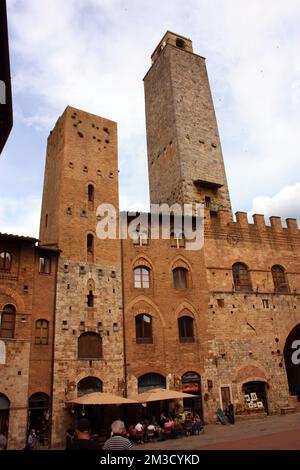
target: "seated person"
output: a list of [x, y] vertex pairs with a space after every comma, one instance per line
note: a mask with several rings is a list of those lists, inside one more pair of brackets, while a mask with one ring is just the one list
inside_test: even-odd
[[221, 423], [222, 425], [226, 425], [224, 412], [223, 411], [221, 408], [218, 408], [217, 413], [217, 423]]

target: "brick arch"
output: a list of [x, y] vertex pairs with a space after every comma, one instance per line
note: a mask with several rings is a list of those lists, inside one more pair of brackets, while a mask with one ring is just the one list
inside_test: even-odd
[[151, 374], [157, 374], [163, 376], [167, 379], [168, 373], [165, 369], [155, 366], [154, 368], [150, 366], [148, 367], [143, 366], [139, 366], [135, 368], [133, 367], [131, 371], [131, 376], [134, 376], [136, 379], [138, 384], [138, 379], [144, 375]]
[[147, 255], [143, 254], [141, 255], [139, 255], [133, 260], [132, 265], [132, 269], [142, 266], [146, 267], [153, 271], [153, 265], [151, 260]]
[[235, 379], [237, 382], [244, 383], [255, 381], [259, 381], [268, 382], [267, 374], [264, 368], [259, 364], [260, 365], [253, 363], [242, 366], [238, 369], [236, 373]]
[[174, 313], [174, 314], [177, 319], [181, 317], [181, 316], [185, 316], [183, 314], [183, 312], [189, 312], [195, 321], [197, 321], [197, 312], [193, 305], [189, 302], [187, 301], [183, 301], [176, 309]]
[[16, 308], [17, 313], [20, 312], [25, 312], [25, 304], [23, 299], [16, 291], [11, 288], [9, 288], [1, 287], [0, 293], [0, 297], [2, 296], [7, 297], [7, 300], [1, 301], [0, 305], [0, 309], [1, 309], [7, 304], [13, 304]]
[[93, 377], [99, 379], [102, 383], [104, 387], [104, 382], [100, 376], [99, 378], [99, 374], [93, 372], [95, 371], [91, 370], [90, 371], [82, 372], [74, 377], [74, 380], [71, 380], [76, 383], [76, 388], [78, 384], [81, 380], [82, 380], [89, 377]]
[[[150, 299], [145, 296], [142, 295], [137, 297], [129, 303], [126, 312], [134, 317], [141, 313], [148, 313], [153, 317], [157, 316], [160, 320], [162, 324], [163, 328], [165, 328], [166, 324], [162, 314], [156, 304], [150, 300]], [[144, 304], [142, 307], [142, 303], [146, 304], [146, 309], [148, 309], [146, 312], [145, 309]], [[157, 315], [153, 315], [154, 312]]]
[[177, 255], [172, 261], [169, 266], [170, 266], [170, 271], [172, 272], [174, 269], [179, 268], [184, 268], [191, 272], [193, 271], [192, 267], [190, 263], [184, 256], [180, 255]]

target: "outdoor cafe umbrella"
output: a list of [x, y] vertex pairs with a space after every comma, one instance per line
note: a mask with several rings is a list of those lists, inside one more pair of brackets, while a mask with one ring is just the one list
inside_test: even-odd
[[133, 404], [137, 404], [139, 401], [118, 396], [109, 393], [96, 392], [87, 394], [80, 397], [72, 399], [66, 402], [72, 404], [85, 405], [110, 405]]
[[144, 403], [156, 401], [169, 400], [173, 400], [187, 398], [198, 398], [198, 396], [182, 392], [174, 391], [175, 390], [170, 390], [159, 388], [155, 388], [157, 389], [152, 389], [148, 391], [138, 394], [137, 398], [140, 403]]

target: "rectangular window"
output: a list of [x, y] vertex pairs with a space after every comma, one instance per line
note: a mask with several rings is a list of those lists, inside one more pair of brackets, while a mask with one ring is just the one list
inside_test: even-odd
[[263, 308], [264, 308], [268, 309], [269, 307], [269, 300], [265, 299], [262, 300], [263, 304]]
[[39, 273], [46, 274], [50, 274], [51, 270], [51, 258], [49, 257], [40, 257], [39, 264]]

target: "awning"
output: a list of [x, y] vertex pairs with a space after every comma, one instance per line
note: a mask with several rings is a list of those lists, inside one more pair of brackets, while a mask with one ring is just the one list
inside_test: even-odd
[[169, 400], [173, 400], [187, 398], [199, 398], [199, 396], [197, 395], [188, 394], [183, 392], [179, 392], [172, 390], [170, 390], [159, 388], [155, 389], [153, 389], [146, 392], [144, 392], [138, 395], [137, 398], [140, 403], [144, 403], [156, 401]]
[[71, 404], [90, 405], [110, 405], [133, 404], [137, 404], [139, 401], [117, 396], [109, 393], [96, 392], [87, 394], [80, 397], [66, 402]]

